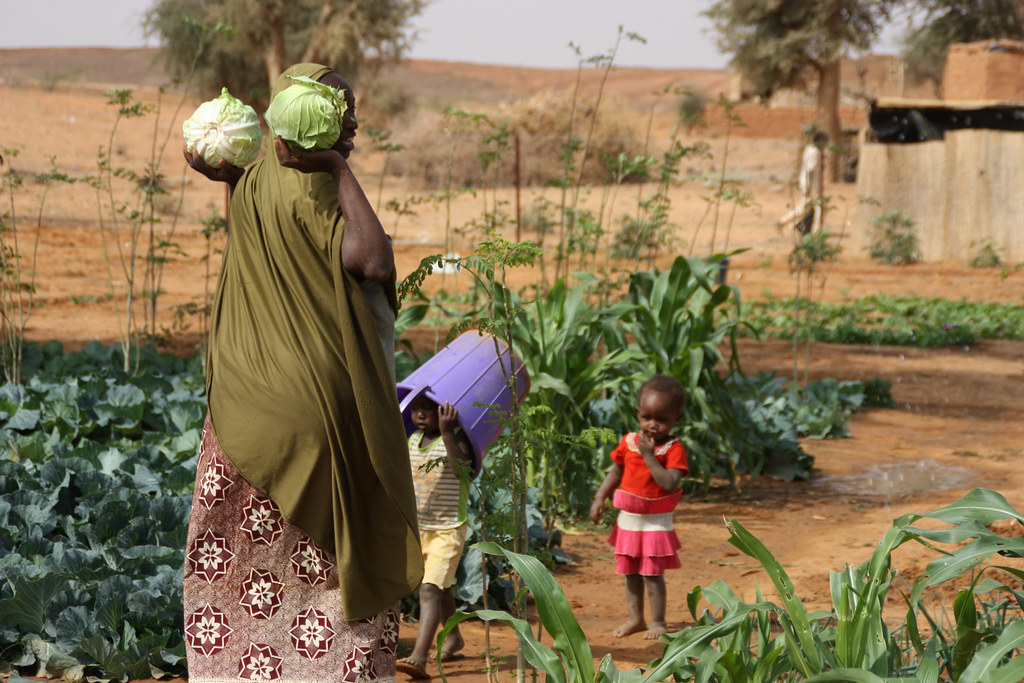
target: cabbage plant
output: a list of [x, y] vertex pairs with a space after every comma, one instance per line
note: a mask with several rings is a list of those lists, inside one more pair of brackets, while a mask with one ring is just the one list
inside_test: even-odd
[[202, 157], [210, 165], [216, 167], [223, 161], [238, 167], [243, 167], [253, 162], [259, 154], [261, 148], [262, 134], [255, 110], [230, 94], [226, 87], [218, 98], [202, 103], [182, 126], [187, 150]]
[[264, 116], [269, 128], [274, 135], [288, 142], [293, 143], [306, 150], [321, 150], [331, 148], [340, 137], [342, 119], [347, 110], [347, 104], [341, 95], [341, 91], [307, 77], [288, 77], [297, 82], [281, 91], [271, 102]]

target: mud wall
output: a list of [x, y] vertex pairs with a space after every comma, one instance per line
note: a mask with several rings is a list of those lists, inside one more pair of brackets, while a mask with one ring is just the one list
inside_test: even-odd
[[946, 100], [985, 100], [1024, 101], [1024, 43], [1006, 40], [954, 44], [948, 50], [943, 79], [943, 95]]
[[1024, 133], [977, 129], [948, 131], [944, 140], [911, 144], [864, 143], [860, 150], [857, 183], [857, 196], [874, 198], [880, 206], [858, 205], [854, 213], [845, 250], [864, 256], [873, 227], [870, 219], [896, 209], [914, 220], [923, 258], [927, 261], [950, 259], [969, 261], [989, 242], [1006, 264], [1024, 262], [1024, 148]]

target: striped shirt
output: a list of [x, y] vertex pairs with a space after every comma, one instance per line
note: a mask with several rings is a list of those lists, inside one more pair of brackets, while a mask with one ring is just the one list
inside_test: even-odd
[[436, 530], [456, 528], [466, 522], [469, 481], [466, 476], [460, 476], [448, 461], [444, 440], [440, 436], [427, 446], [422, 446], [423, 432], [417, 431], [410, 436], [408, 443], [414, 485], [417, 502], [418, 524], [420, 529]]

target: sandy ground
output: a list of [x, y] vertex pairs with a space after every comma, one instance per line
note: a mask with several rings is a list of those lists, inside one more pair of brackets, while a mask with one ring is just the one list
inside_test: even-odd
[[[785, 566], [809, 607], [828, 606], [828, 572], [865, 561], [896, 515], [939, 508], [976, 486], [995, 488], [1022, 510], [1021, 438], [1024, 421], [1024, 343], [985, 342], [973, 347], [936, 350], [818, 344], [812, 350], [811, 376], [866, 380], [879, 375], [891, 381], [897, 408], [863, 412], [852, 422], [850, 438], [803, 443], [816, 460], [815, 477], [809, 482], [782, 484], [764, 479], [743, 483], [742, 493], [723, 487], [681, 503], [674, 517], [684, 544], [682, 570], [668, 574], [668, 619], [673, 630], [689, 623], [685, 596], [692, 587], [721, 579], [750, 600], [756, 584], [770, 594], [770, 583], [756, 564], [729, 545], [724, 519], [736, 518], [763, 540]], [[117, 250], [127, 235], [113, 235], [114, 216], [108, 199], [81, 182], [47, 188], [33, 178], [48, 169], [47, 155], [56, 155], [60, 168], [76, 177], [96, 174], [97, 147], [108, 145], [115, 115], [99, 93], [86, 87], [60, 93], [0, 86], [0, 140], [4, 177], [12, 165], [27, 181], [13, 195], [22, 268], [31, 271], [32, 242], [38, 238], [35, 278], [37, 304], [24, 331], [30, 341], [60, 340], [70, 348], [95, 340], [116, 342], [120, 329], [114, 302], [121, 297], [123, 277]], [[797, 152], [792, 139], [744, 138], [730, 150], [730, 175], [742, 180], [757, 206], [722, 212], [716, 225], [706, 214], [708, 190], [700, 182], [684, 181], [672, 189], [672, 220], [686, 244], [678, 253], [745, 248], [732, 262], [728, 277], [748, 299], [792, 294], [795, 286], [785, 263], [793, 236], [779, 231], [775, 220], [786, 211]], [[184, 353], [195, 343], [200, 320], [187, 314], [176, 327], [173, 311], [190, 302], [201, 302], [215, 272], [223, 238], [205, 239], [199, 220], [224, 207], [224, 190], [184, 171], [176, 122], [171, 129], [161, 165], [171, 197], [185, 196], [180, 219], [164, 213], [156, 236], [176, 245], [162, 276], [158, 323]], [[824, 296], [833, 301], [879, 292], [1020, 303], [1024, 272], [1001, 278], [998, 270], [968, 268], [962, 261], [899, 267], [875, 265], [862, 254], [844, 252], [831, 272]], [[610, 651], [620, 666], [646, 664], [662, 647], [637, 635], [617, 640], [610, 632], [625, 616], [624, 593], [603, 534], [566, 534], [563, 546], [575, 561], [555, 571], [599, 659]], [[445, 226], [466, 226], [493, 198], [515, 202], [513, 189], [453, 200], [449, 214], [444, 204], [421, 204], [414, 217], [382, 212], [382, 221], [394, 237], [400, 278], [410, 272], [423, 257], [447, 250], [471, 254], [476, 235], [464, 231], [445, 242]], [[168, 95], [159, 126], [150, 118], [120, 121], [113, 145], [114, 165], [140, 169], [163, 142], [175, 101]], [[379, 181], [380, 159], [357, 151], [353, 161], [372, 202], [424, 193], [392, 178]], [[746, 371], [788, 370], [792, 353], [788, 342], [746, 340], [739, 348]], [[465, 626], [467, 658], [448, 667], [452, 680], [482, 681], [483, 628], [473, 623]], [[928, 559], [927, 552], [909, 548], [897, 552], [896, 568], [914, 575]], [[855, 199], [852, 185], [835, 185], [826, 191], [836, 199], [835, 226]], [[635, 205], [636, 185], [618, 189], [615, 213]], [[498, 628], [491, 640], [501, 657], [512, 653], [513, 638]], [[558, 201], [554, 189], [524, 189], [520, 201], [524, 209], [539, 195]], [[446, 288], [463, 290], [469, 282], [447, 275]], [[416, 626], [403, 625], [402, 642], [413, 642]], [[522, 284], [536, 279], [536, 270], [514, 276]], [[724, 140], [709, 139], [719, 158]], [[175, 118], [182, 120], [195, 104], [190, 102]], [[433, 292], [441, 285], [436, 275], [427, 284]], [[587, 202], [597, 203], [602, 193], [595, 191]]]

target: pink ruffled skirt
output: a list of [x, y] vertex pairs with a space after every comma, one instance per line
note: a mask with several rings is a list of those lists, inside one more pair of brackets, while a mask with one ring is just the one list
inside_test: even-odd
[[[626, 510], [647, 507], [638, 497], [619, 490], [615, 493], [614, 504], [620, 510], [616, 523], [608, 539], [610, 544], [614, 546], [616, 558], [616, 573], [625, 575], [636, 574], [647, 576], [660, 576], [668, 569], [675, 569], [681, 566], [677, 552], [682, 546], [674, 529], [671, 510], [646, 514]], [[650, 507], [663, 510], [670, 502], [665, 499], [654, 499]], [[679, 497], [678, 492], [665, 498], [673, 499], [672, 508]]]

